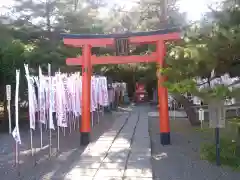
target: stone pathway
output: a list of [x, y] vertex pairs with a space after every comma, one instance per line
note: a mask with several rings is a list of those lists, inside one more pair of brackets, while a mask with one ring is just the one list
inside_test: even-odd
[[[52, 154], [49, 159], [49, 150], [48, 146], [49, 140], [48, 138], [49, 132], [44, 130], [43, 133], [43, 142], [44, 148], [40, 149], [40, 134], [37, 128], [34, 134], [33, 141], [35, 153], [33, 158], [31, 154], [30, 146], [29, 125], [26, 126], [20, 126], [20, 131], [22, 143], [20, 147], [20, 155], [19, 159], [20, 165], [18, 170], [15, 166], [14, 141], [11, 135], [5, 134], [0, 134], [0, 138], [1, 142], [0, 147], [0, 174], [1, 180], [63, 180], [66, 173], [70, 171], [74, 163], [78, 161], [81, 154], [85, 149], [85, 147], [81, 147], [79, 142], [80, 136], [78, 128], [73, 131], [70, 134], [69, 128], [66, 129], [66, 137], [61, 129], [60, 136], [60, 151], [56, 155], [57, 139], [56, 131], [52, 133]], [[100, 114], [100, 124], [95, 124], [93, 128], [92, 127], [91, 138], [92, 142], [94, 142], [105, 132], [110, 129], [119, 116], [126, 113], [119, 114], [114, 112], [110, 113]], [[97, 114], [94, 117], [95, 123], [97, 120]]]
[[[172, 118], [176, 117], [177, 118], [187, 118], [187, 114], [183, 111], [176, 111], [178, 110], [174, 111], [169, 110], [169, 117]], [[148, 115], [148, 116], [155, 117], [159, 117], [159, 112], [157, 111], [151, 111], [153, 112], [149, 112]]]
[[89, 145], [84, 151], [81, 155], [80, 159], [65, 177], [65, 180], [111, 180], [151, 180], [152, 178], [151, 155], [149, 133], [148, 135], [148, 117], [146, 112], [142, 112], [137, 108], [129, 114], [125, 114], [116, 120], [111, 129], [106, 132], [95, 142]]

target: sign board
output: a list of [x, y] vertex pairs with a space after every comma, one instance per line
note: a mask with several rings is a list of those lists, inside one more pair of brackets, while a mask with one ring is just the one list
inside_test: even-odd
[[204, 111], [201, 107], [198, 112], [199, 114], [199, 119], [200, 121], [204, 121]]
[[8, 101], [12, 100], [11, 99], [11, 85], [6, 85], [6, 96]]
[[236, 103], [236, 100], [233, 98], [231, 99], [226, 99], [224, 103], [226, 105], [230, 105], [228, 106], [233, 105]]
[[225, 127], [225, 123], [226, 111], [224, 105], [224, 101], [220, 101], [221, 100], [217, 101], [213, 101], [209, 103], [209, 124], [210, 128], [223, 128]]
[[201, 105], [201, 99], [197, 97], [193, 97], [193, 103], [197, 105]]

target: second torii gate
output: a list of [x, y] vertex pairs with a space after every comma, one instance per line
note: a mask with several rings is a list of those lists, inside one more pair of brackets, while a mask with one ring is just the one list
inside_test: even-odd
[[[164, 29], [156, 31], [121, 34], [97, 35], [63, 34], [63, 38], [64, 44], [80, 48], [82, 48], [82, 56], [75, 58], [68, 58], [66, 61], [67, 65], [82, 65], [82, 77], [83, 81], [82, 86], [82, 116], [80, 132], [81, 132], [81, 137], [80, 141], [81, 145], [85, 145], [89, 144], [90, 140], [91, 123], [90, 118], [91, 118], [90, 113], [90, 90], [92, 65], [101, 64], [118, 64], [147, 62], [154, 62], [158, 63], [160, 68], [163, 67], [164, 62], [164, 58], [166, 51], [165, 46], [165, 42], [168, 41], [180, 39], [180, 28], [171, 28], [169, 29]], [[170, 145], [170, 127], [168, 109], [168, 93], [167, 89], [161, 83], [167, 80], [165, 76], [158, 76], [158, 90], [159, 112], [160, 135], [162, 145]], [[129, 44], [156, 44], [156, 52], [154, 52], [149, 55], [129, 55]], [[116, 46], [116, 56], [105, 56], [97, 57], [96, 55], [92, 55], [91, 50], [92, 47], [104, 47], [109, 46]]]

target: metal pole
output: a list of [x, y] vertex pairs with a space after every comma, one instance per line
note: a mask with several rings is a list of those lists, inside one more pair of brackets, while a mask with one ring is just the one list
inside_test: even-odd
[[[46, 121], [45, 128], [46, 133], [48, 129], [48, 123]], [[47, 119], [49, 119], [48, 113], [46, 113], [47, 115]]]
[[174, 100], [173, 102], [174, 114], [174, 120], [176, 120], [176, 106], [175, 108], [176, 104]]
[[216, 147], [216, 165], [219, 166], [221, 165], [220, 158], [220, 131], [219, 127], [216, 127], [215, 129], [215, 133]]
[[68, 114], [69, 127], [70, 133], [71, 135], [72, 129], [72, 121], [70, 111]]
[[50, 115], [52, 119], [52, 113], [50, 105], [51, 107], [51, 92], [52, 88], [51, 85], [52, 87], [51, 76], [51, 64], [48, 64], [48, 79], [49, 77], [48, 81], [49, 79], [48, 86], [49, 84], [48, 91], [49, 91], [48, 95], [49, 105], [48, 103], [49, 107], [47, 108], [49, 108], [47, 113], [48, 117], [48, 121], [49, 120], [47, 124], [46, 122], [46, 130], [48, 126], [49, 129], [49, 158], [51, 157], [52, 153], [52, 132], [50, 123], [53, 123], [51, 122], [50, 121]]
[[9, 134], [13, 133], [12, 132], [11, 123], [11, 102], [10, 104], [11, 100], [11, 85], [6, 85], [6, 93], [7, 107], [8, 114], [9, 126]]
[[51, 157], [52, 151], [51, 152], [52, 142], [52, 132], [50, 128], [49, 129], [49, 157]]
[[99, 105], [97, 105], [97, 122], [99, 125], [100, 120], [99, 107]]
[[104, 106], [102, 106], [102, 115], [103, 117], [105, 113], [104, 110]]
[[38, 119], [40, 131], [40, 147], [42, 150], [43, 146], [43, 140], [42, 127], [42, 123], [40, 121], [40, 111], [38, 111]]
[[20, 172], [19, 161], [19, 146], [17, 141], [15, 144], [15, 164], [17, 171], [18, 176], [20, 176]]
[[73, 119], [73, 122], [74, 130], [76, 130], [76, 118], [74, 114], [72, 115]]
[[92, 111], [91, 114], [91, 118], [92, 128], [94, 125], [94, 121], [93, 116], [94, 118], [93, 113], [95, 111]]
[[60, 128], [61, 127], [57, 126], [57, 150], [59, 153], [60, 149], [60, 136], [59, 138], [60, 134]]
[[8, 110], [9, 124], [9, 134], [13, 133], [12, 132], [11, 123], [11, 108], [10, 103], [11, 105], [10, 100], [8, 100], [7, 108]]
[[[46, 108], [46, 113], [45, 118], [48, 119], [49, 119], [49, 113], [47, 109]], [[46, 121], [45, 128], [46, 133], [48, 129], [48, 123]]]
[[42, 123], [40, 122], [39, 121], [40, 125], [40, 144], [41, 150], [43, 147], [43, 136]]
[[[31, 151], [32, 157], [34, 157], [34, 153], [33, 142], [33, 131], [30, 127], [30, 141]], [[34, 159], [34, 165], [35, 163], [35, 157]]]
[[[203, 129], [203, 123], [205, 122], [201, 121], [201, 129]], [[205, 116], [204, 113], [206, 112], [203, 112], [203, 116]], [[203, 105], [200, 106], [203, 110], [202, 106]]]

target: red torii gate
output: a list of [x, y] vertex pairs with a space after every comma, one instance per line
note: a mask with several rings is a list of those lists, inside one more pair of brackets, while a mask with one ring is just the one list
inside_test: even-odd
[[[66, 61], [67, 65], [82, 65], [82, 76], [83, 80], [82, 87], [82, 117], [80, 130], [81, 134], [80, 144], [85, 146], [85, 145], [89, 144], [90, 140], [91, 123], [90, 118], [90, 88], [92, 65], [101, 64], [116, 64], [133, 63], [146, 62], [144, 63], [153, 62], [157, 62], [160, 68], [163, 67], [164, 61], [164, 57], [166, 52], [165, 45], [165, 41], [175, 40], [180, 39], [180, 28], [170, 28], [156, 31], [144, 32], [121, 34], [95, 35], [63, 34], [63, 38], [64, 44], [76, 47], [82, 47], [82, 56], [75, 58], [68, 58]], [[166, 88], [161, 83], [167, 80], [165, 76], [158, 76], [158, 91], [160, 131], [161, 145], [170, 145], [170, 129], [168, 109], [168, 92]], [[137, 55], [129, 55], [128, 48], [130, 43], [133, 44], [156, 44], [156, 52], [154, 52], [149, 55], [145, 55], [141, 56]], [[109, 45], [112, 46], [116, 45], [117, 51], [117, 56], [105, 56], [99, 57], [91, 54], [91, 47], [105, 47]]]

